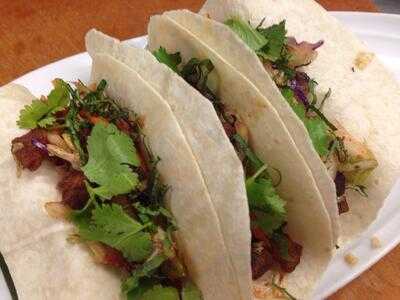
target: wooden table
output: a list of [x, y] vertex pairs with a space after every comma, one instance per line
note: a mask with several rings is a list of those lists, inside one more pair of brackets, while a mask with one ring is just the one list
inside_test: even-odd
[[[200, 8], [202, 0], [166, 0], [162, 1], [150, 0], [141, 1], [137, 0], [115, 0], [111, 1], [99, 0], [95, 1], [85, 0], [78, 1], [64, 0], [33, 0], [29, 1], [17, 0], [0, 0], [0, 86], [27, 72], [62, 58], [84, 51], [83, 37], [86, 31], [94, 27], [120, 39], [143, 35], [150, 15], [171, 9], [182, 8], [188, 8], [195, 11]], [[397, 248], [357, 279], [330, 297], [331, 300], [346, 299], [400, 299], [400, 247]], [[369, 0], [319, 0], [329, 10], [346, 10], [377, 11], [376, 6]]]

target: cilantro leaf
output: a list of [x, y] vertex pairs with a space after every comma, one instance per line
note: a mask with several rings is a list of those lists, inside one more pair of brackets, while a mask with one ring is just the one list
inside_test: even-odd
[[166, 65], [170, 68], [177, 73], [179, 73], [178, 68], [178, 66], [182, 61], [181, 57], [179, 52], [173, 54], [169, 54], [164, 47], [160, 47], [159, 49], [154, 51], [153, 54], [158, 61]]
[[286, 43], [286, 35], [287, 33], [285, 25], [285, 21], [283, 21], [278, 24], [273, 25], [267, 28], [260, 28], [256, 30], [261, 33], [268, 41], [268, 44], [258, 51], [257, 54], [265, 59], [269, 60], [274, 62], [281, 58], [282, 52]]
[[129, 293], [127, 299], [130, 300], [179, 300], [179, 294], [176, 288], [172, 287], [166, 287], [158, 284], [156, 285], [147, 284], [149, 285], [142, 286], [139, 288]]
[[24, 107], [20, 112], [19, 120], [17, 121], [17, 125], [21, 128], [28, 129], [32, 129], [38, 127], [47, 127], [53, 125], [56, 120], [53, 116], [54, 113], [63, 109], [68, 105], [69, 101], [69, 93], [63, 81], [61, 80], [55, 80], [53, 89], [50, 93], [45, 101], [39, 100], [33, 100], [31, 104]]
[[113, 196], [128, 193], [134, 189], [138, 183], [138, 175], [132, 171], [129, 165], [136, 166], [140, 164], [139, 158], [136, 152], [132, 139], [124, 133], [118, 130], [116, 126], [112, 124], [106, 125], [99, 123], [93, 127], [91, 134], [88, 139], [88, 145], [89, 161], [82, 169], [86, 177], [92, 182], [99, 184], [100, 186], [94, 189], [95, 193], [104, 198], [109, 199]]
[[163, 255], [160, 254], [153, 257], [145, 262], [140, 266], [134, 270], [130, 277], [126, 279], [122, 285], [122, 291], [127, 294], [133, 291], [139, 287], [140, 281], [141, 279], [146, 278], [150, 278], [152, 274], [156, 271], [167, 258]]
[[265, 232], [270, 233], [282, 226], [286, 219], [286, 215], [285, 202], [277, 193], [270, 178], [265, 178], [263, 175], [266, 169], [266, 165], [257, 171], [256, 174], [246, 180], [246, 187], [250, 210], [256, 215], [256, 222]]
[[200, 290], [191, 282], [189, 281], [185, 283], [181, 293], [181, 296], [182, 300], [201, 300], [202, 298], [202, 296]]
[[141, 300], [179, 300], [179, 294], [176, 288], [172, 287], [164, 287], [160, 285], [155, 285], [155, 286], [145, 292], [142, 297]]
[[315, 149], [321, 157], [326, 156], [329, 152], [329, 145], [332, 139], [332, 137], [329, 131], [329, 128], [325, 122], [319, 116], [307, 117], [306, 112], [304, 106], [296, 101], [293, 91], [288, 88], [281, 89], [282, 94], [294, 111], [304, 124], [308, 132], [313, 144]]
[[257, 157], [255, 153], [252, 151], [247, 143], [240, 135], [236, 134], [232, 137], [238, 145], [241, 150], [249, 161], [254, 169], [257, 170], [261, 168], [265, 165], [263, 161]]
[[94, 241], [100, 241], [116, 249], [121, 251], [126, 258], [131, 261], [141, 261], [147, 258], [152, 253], [152, 242], [150, 234], [146, 232], [143, 232], [144, 226], [136, 221], [123, 211], [121, 206], [114, 204], [104, 204], [102, 205], [98, 205], [92, 210], [90, 219], [81, 215], [79, 219], [75, 218], [75, 225], [78, 227], [80, 236], [84, 239]]
[[255, 29], [247, 22], [242, 21], [240, 18], [231, 18], [224, 22], [232, 30], [246, 43], [248, 47], [255, 51], [259, 51], [265, 46], [267, 45], [268, 41], [266, 37], [261, 33]]

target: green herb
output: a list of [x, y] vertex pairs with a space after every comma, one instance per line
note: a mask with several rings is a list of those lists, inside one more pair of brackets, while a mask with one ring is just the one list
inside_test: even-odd
[[149, 284], [150, 285], [143, 285], [139, 288], [131, 292], [127, 296], [127, 300], [180, 300], [179, 294], [176, 288], [172, 287], [167, 287], [157, 284], [153, 285]]
[[286, 38], [287, 30], [286, 32], [285, 21], [283, 21], [278, 24], [273, 25], [267, 28], [262, 28], [258, 27], [257, 31], [261, 33], [268, 41], [268, 44], [256, 53], [263, 58], [270, 61], [275, 62], [282, 57], [282, 53], [286, 44], [287, 39]]
[[329, 151], [329, 146], [332, 140], [332, 135], [329, 131], [329, 127], [327, 125], [324, 120], [321, 119], [320, 115], [313, 117], [307, 117], [306, 110], [302, 104], [301, 104], [295, 99], [293, 91], [288, 88], [283, 88], [281, 91], [284, 97], [290, 105], [295, 113], [299, 117], [306, 127], [315, 149], [321, 157], [328, 155]]
[[140, 280], [144, 278], [151, 278], [154, 273], [161, 265], [167, 259], [164, 255], [160, 254], [153, 257], [145, 262], [140, 266], [134, 270], [130, 277], [126, 279], [122, 285], [122, 291], [126, 294], [133, 291], [138, 288], [140, 284]]
[[153, 250], [151, 237], [149, 233], [143, 231], [146, 227], [138, 222], [136, 221], [124, 212], [121, 206], [114, 204], [102, 204], [96, 206], [91, 212], [91, 220], [81, 218], [74, 222], [79, 230], [79, 234], [83, 239], [93, 241], [100, 241], [116, 249], [121, 251], [124, 256], [131, 261], [141, 261], [147, 258]]
[[327, 93], [326, 91], [326, 94], [325, 94], [323, 99], [322, 100], [318, 109], [321, 111], [323, 110], [324, 105], [326, 101], [326, 100], [330, 98], [332, 91], [330, 87]]
[[348, 184], [347, 186], [346, 184], [346, 189], [354, 190], [355, 191], [361, 195], [362, 196], [367, 198], [368, 197], [367, 188], [366, 186], [362, 185], [354, 185]]
[[[101, 80], [98, 85], [95, 91], [85, 92], [80, 94], [80, 96], [76, 100], [76, 104], [82, 109], [92, 114], [98, 115], [107, 118], [111, 122], [119, 119], [123, 119], [127, 120], [130, 114], [129, 110], [121, 108], [114, 100], [110, 98], [105, 94], [105, 90], [107, 86], [107, 82], [105, 80]], [[80, 81], [78, 84], [84, 87], [84, 86]]]
[[263, 166], [251, 177], [246, 180], [246, 187], [248, 200], [250, 209], [256, 216], [256, 224], [262, 228], [265, 232], [270, 234], [283, 225], [286, 219], [286, 214], [285, 203], [282, 198], [278, 195], [274, 187], [271, 179], [261, 176], [268, 166]]
[[267, 28], [261, 28], [263, 21], [255, 28], [252, 27], [250, 23], [244, 21], [239, 18], [233, 18], [226, 21], [224, 23], [239, 36], [247, 45], [250, 48], [258, 55], [262, 58], [271, 62], [275, 62], [282, 58], [282, 54], [286, 43], [286, 34], [285, 21]]
[[[192, 58], [184, 65], [180, 73], [184, 80], [192, 86], [198, 91], [205, 97], [211, 101], [215, 106], [219, 104], [219, 102], [214, 92], [210, 87], [209, 76], [214, 69], [213, 63], [208, 59], [200, 60], [196, 58]], [[216, 108], [218, 112], [218, 107], [216, 107]]]
[[69, 105], [69, 109], [65, 120], [67, 129], [68, 129], [70, 135], [75, 148], [78, 150], [81, 165], [86, 163], [87, 156], [81, 145], [79, 136], [79, 132], [81, 128], [80, 121], [78, 117], [79, 112], [78, 103], [76, 103], [80, 101], [77, 91], [72, 88], [69, 84], [65, 83], [67, 89], [72, 98]]
[[101, 186], [93, 189], [95, 193], [104, 198], [109, 199], [113, 196], [128, 193], [134, 189], [138, 183], [138, 176], [129, 166], [139, 166], [140, 162], [132, 140], [129, 136], [118, 130], [116, 126], [112, 124], [106, 125], [99, 123], [93, 127], [90, 137], [88, 139], [88, 145], [89, 161], [82, 169], [85, 175], [90, 181]]
[[39, 100], [33, 100], [31, 105], [26, 105], [20, 112], [19, 120], [17, 121], [17, 125], [21, 128], [28, 129], [32, 129], [38, 127], [48, 127], [54, 124], [56, 120], [54, 113], [58, 111], [63, 110], [68, 105], [69, 101], [69, 94], [67, 89], [62, 80], [56, 79], [54, 82], [54, 88], [50, 93], [45, 101]]
[[175, 228], [177, 227], [173, 216], [168, 210], [163, 207], [153, 207], [155, 206], [147, 207], [145, 206], [139, 202], [135, 202], [133, 205], [137, 211], [139, 219], [144, 223], [146, 223], [150, 222], [152, 218], [160, 216], [164, 217], [167, 221], [168, 224]]
[[263, 167], [265, 165], [263, 161], [257, 157], [253, 151], [250, 148], [247, 143], [240, 135], [236, 134], [232, 137], [246, 157], [250, 162], [254, 170], [258, 170]]
[[164, 47], [160, 47], [159, 49], [153, 52], [153, 54], [158, 61], [166, 65], [170, 68], [177, 73], [179, 73], [178, 68], [178, 67], [182, 61], [181, 57], [179, 52], [173, 54], [169, 54]]
[[168, 53], [165, 48], [161, 47], [158, 50], [153, 52], [158, 61], [166, 65], [179, 75], [205, 97], [211, 101], [218, 113], [222, 111], [222, 104], [216, 96], [215, 94], [217, 89], [218, 81], [217, 76], [212, 71], [214, 70], [214, 66], [209, 59], [200, 60], [196, 58], [190, 59], [187, 63], [182, 66], [179, 66], [182, 60], [179, 52], [172, 54]]
[[199, 290], [192, 282], [188, 281], [189, 282], [186, 282], [182, 290], [181, 295], [181, 299], [184, 300], [201, 300], [202, 298], [201, 292]]
[[143, 193], [147, 195], [149, 199], [151, 204], [155, 204], [160, 206], [163, 202], [164, 197], [167, 191], [168, 191], [168, 187], [161, 182], [160, 174], [159, 173], [157, 169], [157, 164], [158, 164], [160, 160], [159, 158], [155, 159], [151, 153], [152, 152], [148, 152], [151, 158], [150, 161], [150, 173], [148, 181], [148, 185], [150, 188], [145, 190]]
[[248, 47], [255, 51], [259, 51], [268, 44], [268, 40], [260, 31], [255, 29], [247, 22], [245, 22], [239, 18], [231, 18], [224, 22], [232, 30], [246, 43]]

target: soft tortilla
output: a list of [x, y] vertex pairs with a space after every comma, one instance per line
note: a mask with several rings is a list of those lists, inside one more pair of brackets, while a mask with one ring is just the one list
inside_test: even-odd
[[[86, 36], [86, 46], [91, 57], [96, 53], [108, 53], [134, 70], [156, 90], [166, 101], [175, 115], [180, 127], [198, 162], [209, 192], [212, 196], [212, 200], [219, 207], [220, 221], [226, 228], [224, 238], [234, 251], [230, 256], [231, 261], [234, 266], [243, 299], [248, 295], [251, 287], [250, 250], [249, 246], [251, 237], [250, 230], [249, 213], [244, 182], [244, 177], [242, 165], [231, 143], [227, 137], [211, 103], [189, 85], [179, 76], [164, 65], [159, 63], [149, 51], [124, 44], [115, 39], [95, 30], [90, 30]], [[240, 260], [236, 259], [238, 255], [242, 256]], [[212, 168], [208, 166], [218, 166], [218, 168]], [[225, 202], [229, 198], [229, 205]]]
[[[11, 139], [24, 133], [15, 125], [19, 110], [33, 98], [24, 87], [13, 85], [2, 88], [0, 92], [2, 107], [0, 152], [2, 153], [0, 167], [2, 174], [10, 174], [1, 178], [2, 190], [0, 198], [1, 204], [1, 226], [5, 232], [0, 237], [0, 246], [15, 284], [20, 299], [120, 299], [120, 277], [110, 270], [94, 263], [85, 246], [68, 244], [65, 239], [72, 230], [73, 225], [49, 218], [43, 208], [44, 202], [59, 200], [60, 196], [56, 190], [57, 175], [52, 167], [43, 165], [34, 175], [28, 171], [23, 172], [21, 178], [16, 178], [16, 168], [10, 152]], [[109, 92], [111, 96], [122, 100], [122, 105], [132, 109], [145, 117], [145, 125], [143, 129], [148, 143], [154, 154], [160, 157], [159, 170], [163, 180], [170, 188], [167, 200], [179, 226], [179, 244], [191, 277], [201, 290], [206, 299], [235, 299], [238, 292], [233, 270], [227, 257], [218, 220], [196, 162], [169, 108], [159, 96], [136, 74], [110, 57], [100, 56], [95, 58], [92, 75], [94, 82], [104, 78], [110, 83]]]
[[[291, 108], [285, 100], [271, 78], [265, 76], [265, 71], [259, 59], [253, 52], [249, 50], [246, 44], [241, 41], [239, 37], [224, 25], [189, 11], [184, 10], [168, 12], [168, 16], [187, 29], [211, 48], [222, 57], [237, 70], [246, 76], [260, 91], [278, 112], [285, 125], [292, 134], [293, 140], [305, 160], [313, 175], [331, 219], [335, 244], [339, 235], [338, 211], [336, 201], [336, 192], [334, 184], [330, 178], [326, 168], [318, 155], [314, 150], [311, 140], [309, 139], [307, 131], [303, 124], [293, 112]], [[221, 9], [225, 6], [218, 7]], [[293, 126], [288, 126], [288, 123]]]
[[225, 247], [218, 218], [209, 196], [198, 165], [170, 108], [160, 95], [155, 92], [136, 72], [107, 54], [98, 54], [93, 57], [93, 63], [91, 80], [95, 82], [104, 79], [110, 83], [107, 90], [109, 96], [120, 101], [121, 105], [134, 111], [139, 115], [144, 117], [143, 131], [146, 136], [146, 140], [150, 148], [161, 160], [157, 166], [164, 182], [171, 190], [167, 200], [168, 205], [176, 220], [179, 230], [180, 250], [185, 250], [185, 262], [191, 277], [201, 290], [205, 299], [240, 299], [236, 276]]
[[[365, 69], [358, 69], [354, 61], [364, 53], [372, 52], [349, 31], [315, 2], [310, 0], [266, 0], [262, 1], [250, 0], [232, 0], [226, 1], [208, 0], [200, 12], [222, 22], [232, 16], [240, 16], [256, 25], [265, 17], [265, 27], [285, 19], [289, 34], [299, 39], [312, 42], [324, 39], [324, 45], [318, 49], [318, 57], [311, 65], [304, 68], [309, 75], [319, 83], [317, 90], [322, 94], [331, 88], [332, 94], [324, 109], [328, 117], [339, 122], [355, 137], [365, 142], [377, 158], [379, 166], [365, 184], [368, 188], [368, 198], [363, 197], [357, 193], [350, 191], [347, 198], [351, 211], [340, 216], [341, 233], [343, 241], [351, 240], [361, 233], [376, 217], [395, 181], [400, 175], [400, 126], [399, 122], [400, 108], [400, 87], [394, 77], [375, 56]], [[265, 94], [267, 89], [263, 85], [270, 85], [268, 76], [260, 64], [255, 62], [256, 56], [250, 59], [250, 53], [236, 43], [230, 45], [232, 51], [224, 55], [225, 59], [229, 60]], [[295, 140], [302, 154], [310, 164], [316, 178], [324, 176], [316, 167], [317, 163], [311, 157], [311, 151], [303, 148], [303, 144], [297, 142], [300, 126], [287, 113], [282, 107], [275, 106]], [[319, 185], [322, 194], [329, 192], [324, 185]], [[226, 41], [214, 31], [216, 38], [224, 40], [224, 46], [228, 48]], [[279, 102], [286, 103], [281, 98]]]
[[[333, 244], [330, 220], [311, 173], [290, 137], [283, 123], [276, 112], [255, 86], [228, 64], [210, 48], [184, 28], [178, 24], [166, 15], [152, 17], [149, 26], [149, 49], [154, 50], [162, 46], [166, 48], [168, 52], [180, 52], [184, 61], [194, 57], [201, 59], [208, 58], [212, 61], [219, 78], [219, 89], [218, 93], [222, 101], [232, 110], [238, 113], [250, 131], [250, 142], [257, 155], [267, 163], [280, 171], [282, 175], [282, 181], [278, 188], [280, 193], [287, 201], [289, 234], [303, 245], [304, 249], [301, 263], [294, 272], [285, 277], [281, 284], [295, 295], [301, 298], [307, 297], [331, 258], [331, 251]], [[256, 283], [255, 289], [261, 293], [267, 293], [264, 283], [270, 280], [270, 274], [268, 274]], [[209, 168], [214, 170], [222, 166], [223, 162], [217, 165], [204, 165], [200, 164], [200, 168]], [[240, 252], [236, 259], [241, 259]], [[225, 207], [229, 202], [226, 198]], [[224, 208], [217, 208], [218, 211]]]
[[120, 289], [120, 279], [114, 274], [94, 262], [87, 249], [81, 245], [72, 245], [66, 241], [67, 236], [71, 233], [72, 225], [50, 218], [44, 210], [44, 204], [49, 201], [54, 201], [60, 198], [56, 188], [58, 176], [53, 167], [45, 164], [33, 174], [28, 171], [23, 172], [19, 179], [16, 175], [16, 164], [13, 159], [10, 151], [12, 139], [25, 133], [15, 125], [21, 108], [35, 98], [22, 86], [11, 84], [0, 89], [1, 116], [0, 121], [0, 171], [1, 175], [0, 180], [1, 189], [0, 200], [0, 222], [2, 230], [0, 237], [0, 249], [7, 264], [15, 285], [19, 299], [92, 299], [119, 299]]

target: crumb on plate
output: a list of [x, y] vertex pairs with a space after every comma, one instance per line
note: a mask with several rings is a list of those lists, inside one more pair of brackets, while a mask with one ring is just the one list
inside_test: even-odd
[[355, 266], [358, 262], [358, 257], [357, 257], [351, 253], [349, 253], [344, 256], [344, 258], [346, 263], [350, 266]]
[[356, 57], [354, 61], [355, 67], [359, 69], [359, 70], [363, 70], [370, 64], [374, 57], [374, 53], [368, 52], [359, 52]]
[[379, 238], [375, 236], [374, 235], [371, 239], [371, 248], [376, 249], [381, 247], [382, 245], [382, 244]]

